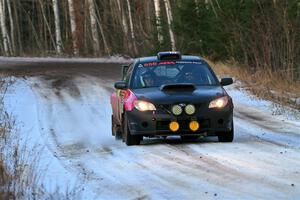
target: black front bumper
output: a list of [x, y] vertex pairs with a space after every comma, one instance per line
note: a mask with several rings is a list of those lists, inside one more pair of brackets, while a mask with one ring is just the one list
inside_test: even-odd
[[[191, 116], [184, 114], [177, 116], [167, 112], [151, 111], [141, 112], [135, 109], [126, 112], [129, 123], [129, 128], [132, 135], [154, 136], [185, 135], [193, 135], [216, 136], [218, 133], [231, 131], [232, 127], [233, 119], [233, 106], [228, 106], [221, 110], [215, 109], [203, 109]], [[191, 131], [189, 127], [189, 123], [193, 120], [195, 120], [200, 123], [200, 128], [195, 132]], [[173, 121], [177, 121], [180, 126], [179, 130], [175, 132], [170, 131], [169, 124]]]

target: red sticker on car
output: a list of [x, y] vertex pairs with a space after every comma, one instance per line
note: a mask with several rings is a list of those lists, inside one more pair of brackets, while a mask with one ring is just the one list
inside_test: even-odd
[[145, 67], [149, 67], [161, 65], [172, 65], [177, 63], [173, 61], [162, 61], [160, 62], [154, 62], [144, 63], [143, 66]]
[[152, 62], [148, 63], [145, 63], [143, 64], [145, 68], [146, 67], [157, 66], [159, 64], [156, 62]]

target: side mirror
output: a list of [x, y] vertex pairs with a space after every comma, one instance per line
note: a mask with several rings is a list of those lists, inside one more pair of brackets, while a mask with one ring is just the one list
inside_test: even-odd
[[115, 83], [114, 86], [117, 90], [118, 89], [122, 90], [127, 89], [127, 83], [124, 81], [119, 81]]
[[125, 65], [123, 65], [122, 68], [122, 75], [123, 79], [124, 77], [127, 72], [129, 68], [129, 66]]
[[220, 82], [221, 85], [224, 86], [231, 85], [233, 83], [233, 79], [231, 78], [222, 78]]

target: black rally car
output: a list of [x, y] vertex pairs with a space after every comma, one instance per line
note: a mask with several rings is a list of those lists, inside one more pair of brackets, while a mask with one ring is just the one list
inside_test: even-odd
[[220, 82], [206, 61], [196, 56], [181, 55], [179, 52], [160, 52], [157, 56], [140, 58], [135, 59], [133, 63], [128, 66], [123, 66], [123, 77], [121, 81], [115, 83], [116, 90], [111, 96], [111, 103], [113, 112], [112, 117], [112, 134], [117, 138], [121, 138], [125, 141], [127, 145], [138, 145], [144, 136], [163, 136], [180, 135], [183, 139], [187, 138], [192, 139], [201, 136], [218, 136], [219, 142], [232, 142], [234, 137], [233, 114], [233, 104], [231, 98], [222, 87], [233, 83], [232, 78], [223, 78]]

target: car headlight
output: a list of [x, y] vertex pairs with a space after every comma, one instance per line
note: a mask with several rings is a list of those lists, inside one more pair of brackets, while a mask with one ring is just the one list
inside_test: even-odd
[[219, 109], [223, 108], [228, 104], [229, 98], [228, 96], [224, 96], [222, 97], [221, 97], [210, 102], [209, 107], [210, 108], [219, 108]]
[[136, 100], [135, 102], [134, 100], [134, 106], [137, 110], [142, 111], [152, 111], [156, 110], [156, 108], [152, 103], [140, 100]]

